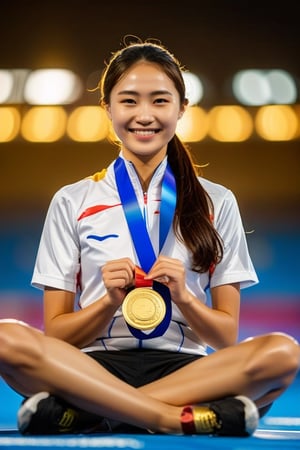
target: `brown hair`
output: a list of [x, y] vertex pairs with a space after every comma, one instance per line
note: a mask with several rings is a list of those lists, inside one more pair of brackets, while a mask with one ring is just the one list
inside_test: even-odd
[[[176, 179], [177, 195], [176, 209], [173, 226], [177, 237], [183, 241], [192, 254], [192, 270], [199, 272], [205, 272], [221, 260], [223, 253], [223, 247], [221, 239], [213, 225], [213, 203], [199, 181], [197, 171], [188, 148], [175, 134], [168, 145], [167, 153], [169, 163]], [[181, 104], [186, 103], [185, 86], [182, 74], [183, 69], [178, 61], [167, 49], [157, 42], [138, 40], [127, 44], [120, 50], [113, 54], [102, 75], [99, 85], [101, 96], [101, 105], [108, 105], [110, 101], [110, 94], [114, 86], [129, 68], [138, 61], [143, 60], [157, 64], [173, 82], [179, 94]]]

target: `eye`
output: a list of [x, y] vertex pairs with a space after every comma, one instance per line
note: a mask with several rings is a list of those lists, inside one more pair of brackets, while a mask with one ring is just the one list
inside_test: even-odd
[[132, 98], [125, 98], [121, 100], [121, 103], [124, 104], [134, 104], [136, 103], [134, 99]]
[[168, 99], [164, 98], [156, 98], [154, 101], [154, 103], [162, 104], [167, 103], [169, 103]]

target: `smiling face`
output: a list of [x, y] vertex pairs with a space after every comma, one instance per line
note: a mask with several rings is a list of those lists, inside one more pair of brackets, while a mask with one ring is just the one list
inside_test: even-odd
[[122, 144], [122, 148], [125, 158], [134, 161], [135, 159], [148, 160], [154, 157], [160, 159], [165, 156], [168, 142], [172, 139], [175, 133], [177, 122], [186, 107], [180, 103], [179, 94], [173, 82], [157, 64], [144, 61], [140, 61], [132, 66], [119, 80], [111, 91], [110, 100], [107, 110], [115, 132]]

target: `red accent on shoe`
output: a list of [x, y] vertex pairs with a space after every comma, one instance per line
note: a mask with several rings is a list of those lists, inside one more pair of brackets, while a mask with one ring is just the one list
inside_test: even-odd
[[180, 419], [183, 433], [186, 434], [195, 434], [196, 430], [194, 422], [193, 410], [192, 406], [187, 405], [183, 408]]

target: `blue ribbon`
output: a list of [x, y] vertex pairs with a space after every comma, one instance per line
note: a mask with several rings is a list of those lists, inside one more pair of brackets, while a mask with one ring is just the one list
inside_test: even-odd
[[[117, 187], [125, 216], [141, 267], [147, 274], [156, 260], [155, 252], [146, 227], [145, 221], [142, 214], [123, 158], [120, 157], [115, 160], [114, 167]], [[176, 184], [175, 179], [169, 164], [167, 164], [162, 183], [160, 214], [159, 243], [159, 253], [162, 249], [173, 221], [176, 204]], [[149, 339], [163, 335], [169, 326], [172, 308], [169, 288], [161, 283], [154, 281], [153, 288], [161, 294], [166, 304], [166, 313], [162, 322], [151, 332], [147, 334], [127, 324], [132, 334], [139, 339]]]

